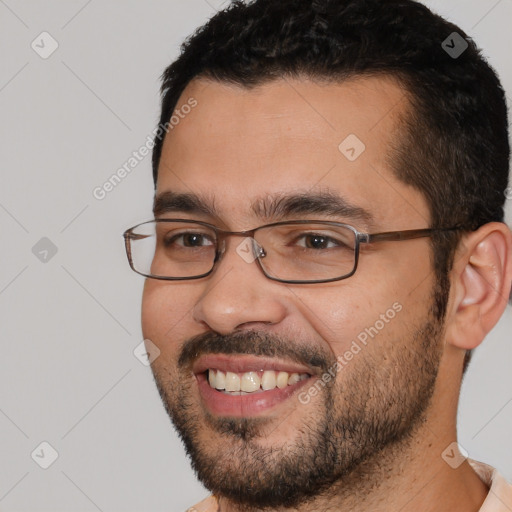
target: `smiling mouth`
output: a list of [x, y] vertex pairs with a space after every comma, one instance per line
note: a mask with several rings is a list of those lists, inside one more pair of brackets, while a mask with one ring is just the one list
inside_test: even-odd
[[209, 354], [201, 357], [196, 361], [191, 369], [197, 383], [201, 404], [209, 413], [219, 417], [253, 417], [279, 414], [277, 408], [286, 403], [291, 404], [290, 400], [298, 393], [300, 389], [315, 377], [315, 371], [304, 364], [300, 364], [275, 358], [245, 355]]
[[301, 373], [269, 370], [261, 371], [250, 371], [242, 373], [237, 373], [229, 371], [223, 371], [215, 369], [208, 369], [205, 374], [210, 387], [229, 395], [241, 395], [259, 393], [276, 389], [285, 389], [311, 377], [309, 373]]

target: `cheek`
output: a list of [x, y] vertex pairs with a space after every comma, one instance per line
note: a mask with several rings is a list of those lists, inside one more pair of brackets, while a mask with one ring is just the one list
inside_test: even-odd
[[161, 309], [163, 303], [158, 299], [160, 294], [158, 288], [151, 280], [148, 279], [145, 281], [142, 298], [142, 329], [144, 337], [153, 340], [153, 339], [158, 331], [159, 324], [158, 319], [163, 317]]
[[187, 298], [187, 294], [181, 286], [149, 279], [145, 282], [142, 300], [142, 330], [144, 338], [149, 339], [158, 346], [161, 352], [173, 347], [186, 338], [186, 325], [191, 307]]
[[423, 316], [428, 309], [432, 279], [424, 279], [420, 285], [409, 276], [398, 273], [394, 275], [388, 274], [385, 279], [366, 279], [364, 284], [355, 279], [331, 288], [326, 287], [308, 294], [301, 292], [300, 296], [301, 312], [335, 356], [342, 355], [348, 350], [358, 351], [355, 343], [363, 348], [376, 343], [382, 344], [389, 340], [394, 343], [400, 338], [402, 327], [415, 322], [418, 315]]

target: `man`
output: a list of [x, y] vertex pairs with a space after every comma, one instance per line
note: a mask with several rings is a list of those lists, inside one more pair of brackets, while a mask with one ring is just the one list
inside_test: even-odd
[[259, 0], [248, 3], [237, 2], [211, 19], [184, 44], [180, 57], [164, 72], [162, 113], [154, 147], [155, 221], [146, 222], [124, 233], [131, 267], [146, 277], [141, 321], [149, 352], [158, 349], [152, 368], [159, 393], [185, 445], [197, 475], [213, 496], [189, 510], [204, 511], [298, 510], [303, 511], [512, 511], [512, 488], [489, 466], [466, 459], [457, 449], [456, 416], [461, 380], [472, 350], [479, 345], [506, 309], [512, 282], [512, 233], [502, 220], [509, 159], [506, 105], [500, 83], [471, 40], [459, 29], [412, 0]]

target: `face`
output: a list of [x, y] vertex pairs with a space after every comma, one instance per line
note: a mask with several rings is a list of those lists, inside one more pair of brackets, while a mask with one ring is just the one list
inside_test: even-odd
[[[442, 333], [431, 312], [434, 283], [428, 239], [362, 245], [357, 272], [348, 279], [322, 284], [286, 284], [267, 279], [255, 261], [248, 262], [236, 251], [242, 239], [233, 237], [227, 239], [225, 252], [210, 276], [195, 280], [181, 281], [146, 280], [143, 299], [143, 332], [161, 351], [151, 367], [162, 399], [184, 442], [198, 476], [211, 491], [247, 506], [294, 506], [345, 481], [358, 468], [370, 466], [384, 446], [409, 439], [428, 411], [441, 353]], [[400, 87], [389, 79], [367, 78], [336, 84], [316, 84], [306, 80], [275, 81], [249, 90], [225, 84], [196, 80], [186, 88], [176, 109], [193, 99], [198, 103], [166, 136], [159, 170], [156, 194], [193, 194], [209, 208], [196, 209], [175, 202], [157, 212], [158, 218], [198, 219], [231, 231], [241, 231], [283, 220], [327, 220], [349, 224], [366, 233], [429, 227], [429, 210], [420, 192], [394, 179], [387, 150], [396, 143], [398, 116], [408, 104]], [[272, 214], [272, 200], [300, 194], [318, 195], [327, 192], [340, 197], [357, 210], [326, 211], [305, 203], [281, 218]], [[356, 215], [362, 208], [369, 216]]]

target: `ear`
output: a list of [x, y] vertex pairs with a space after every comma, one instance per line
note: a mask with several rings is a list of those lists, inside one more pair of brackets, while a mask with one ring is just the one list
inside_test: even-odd
[[446, 342], [458, 348], [468, 350], [476, 348], [495, 325], [503, 313], [509, 300], [512, 284], [512, 233], [506, 224], [495, 222], [486, 224], [463, 238], [456, 253], [451, 278], [452, 298], [447, 319]]

